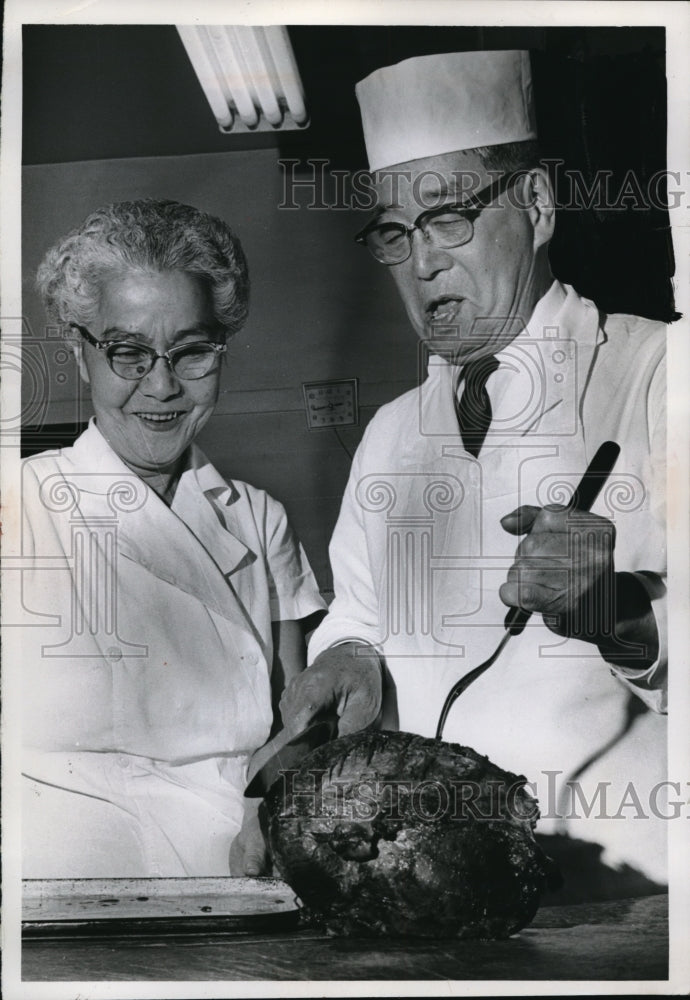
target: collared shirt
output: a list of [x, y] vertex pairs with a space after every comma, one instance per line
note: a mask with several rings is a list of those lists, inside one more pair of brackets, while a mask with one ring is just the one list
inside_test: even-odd
[[566, 503], [600, 443], [614, 439], [622, 450], [609, 482], [592, 509], [615, 522], [617, 570], [635, 573], [651, 595], [660, 635], [660, 659], [646, 671], [612, 670], [592, 644], [554, 635], [535, 614], [521, 636], [511, 639], [496, 663], [458, 699], [449, 716], [443, 738], [471, 746], [504, 767], [537, 781], [544, 817], [539, 829], [566, 829], [589, 840], [603, 835], [617, 859], [635, 858], [643, 869], [663, 868], [664, 827], [651, 850], [639, 831], [651, 831], [652, 823], [596, 823], [550, 821], [556, 807], [543, 789], [547, 769], [563, 782], [611, 740], [615, 743], [583, 777], [596, 789], [598, 781], [612, 781], [619, 794], [631, 778], [649, 793], [665, 775], [665, 719], [649, 711], [623, 740], [617, 740], [634, 696], [659, 712], [664, 710], [666, 665], [664, 474], [665, 446], [664, 325], [630, 316], [601, 317], [595, 305], [556, 281], [537, 306], [525, 329], [500, 354], [501, 368], [486, 382], [494, 416], [478, 461], [463, 451], [453, 399], [459, 369], [432, 354], [424, 384], [381, 408], [368, 427], [355, 459], [330, 547], [336, 597], [310, 643], [310, 661], [331, 644], [357, 638], [380, 647], [392, 678], [399, 727], [433, 737], [443, 702], [453, 683], [492, 654], [503, 635], [506, 610], [497, 593], [512, 563], [518, 539], [501, 529], [500, 518], [522, 504]]
[[216, 754], [250, 753], [267, 739], [272, 719], [270, 683], [272, 660], [271, 620], [303, 618], [323, 606], [311, 569], [289, 526], [282, 506], [262, 491], [240, 482], [226, 483], [195, 446], [188, 467], [181, 478], [170, 509], [113, 453], [93, 422], [72, 448], [31, 458], [23, 467], [24, 556], [35, 560], [36, 569], [23, 571], [26, 650], [22, 667], [25, 686], [25, 743], [36, 750], [120, 751], [178, 763]]

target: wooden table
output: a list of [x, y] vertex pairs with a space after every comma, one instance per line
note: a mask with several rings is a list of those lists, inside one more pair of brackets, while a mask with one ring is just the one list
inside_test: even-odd
[[[531, 925], [509, 940], [499, 942], [411, 940], [337, 939], [297, 926], [291, 898], [278, 891], [279, 913], [261, 903], [250, 920], [216, 914], [214, 898], [196, 899], [196, 910], [204, 912], [195, 921], [180, 911], [166, 917], [161, 912], [128, 919], [77, 922], [72, 930], [35, 922], [23, 944], [23, 981], [203, 981], [310, 980], [665, 980], [668, 976], [667, 896], [656, 896], [591, 904], [543, 907]], [[98, 904], [115, 906], [123, 897], [119, 880], [109, 880], [110, 902]], [[150, 891], [134, 891], [150, 908]]]

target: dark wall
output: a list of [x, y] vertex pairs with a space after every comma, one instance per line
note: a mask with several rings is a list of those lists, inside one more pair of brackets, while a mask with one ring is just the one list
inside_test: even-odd
[[[231, 347], [220, 405], [201, 442], [224, 474], [253, 481], [283, 499], [326, 591], [330, 585], [326, 548], [348, 472], [350, 456], [375, 408], [417, 382], [417, 346], [386, 269], [375, 265], [351, 239], [364, 220], [353, 209], [307, 209], [308, 190], [296, 195], [300, 210], [285, 209], [280, 156], [299, 160], [298, 177], [310, 178], [309, 158], [325, 158], [334, 168], [352, 170], [365, 165], [353, 84], [373, 69], [416, 54], [465, 49], [529, 47], [532, 51], [537, 113], [543, 152], [550, 160], [561, 208], [551, 256], [556, 274], [609, 311], [625, 311], [668, 320], [674, 315], [671, 281], [673, 258], [666, 210], [648, 195], [650, 179], [665, 168], [666, 109], [663, 28], [423, 28], [299, 26], [290, 29], [313, 120], [305, 132], [231, 136], [220, 135], [173, 26], [43, 26], [24, 28], [23, 234], [24, 310], [26, 325], [24, 421], [42, 431], [26, 439], [34, 449], [58, 442], [65, 424], [73, 435], [91, 410], [62, 345], [47, 329], [33, 287], [34, 272], [43, 252], [94, 208], [109, 201], [146, 196], [178, 198], [225, 217], [237, 230], [250, 262], [254, 285], [250, 321]], [[358, 377], [362, 406], [359, 425], [340, 432], [307, 430], [301, 388], [305, 381]], [[572, 177], [593, 193], [589, 205], [572, 204]], [[640, 191], [621, 199], [631, 169]], [[610, 172], [606, 193], [598, 197], [597, 181]]]
[[[538, 123], [545, 156], [565, 161], [560, 172], [561, 219], [551, 253], [555, 272], [608, 311], [623, 311], [666, 320], [675, 317], [671, 279], [674, 267], [665, 201], [665, 183], [653, 180], [666, 166], [665, 30], [660, 27], [517, 27], [291, 26], [290, 32], [308, 98], [312, 126], [303, 132], [229, 136], [219, 134], [173, 25], [67, 26], [35, 25], [24, 28], [24, 162], [33, 164], [122, 157], [172, 155], [271, 148], [278, 156], [327, 158], [336, 169], [360, 169], [366, 163], [353, 84], [374, 69], [418, 54], [488, 48], [529, 48], [532, 52]], [[576, 172], [586, 192], [596, 189], [610, 171], [602, 198], [571, 204], [569, 176]], [[636, 184], [625, 184], [631, 170]]]
[[[416, 383], [417, 346], [387, 269], [376, 266], [352, 238], [360, 220], [355, 212], [280, 208], [283, 180], [273, 151], [269, 149], [175, 157], [119, 159], [24, 167], [23, 178], [23, 296], [25, 323], [23, 400], [27, 423], [43, 427], [28, 440], [32, 450], [68, 443], [91, 413], [88, 388], [81, 384], [58, 331], [46, 326], [41, 305], [32, 283], [43, 252], [101, 204], [140, 197], [166, 197], [185, 201], [228, 220], [240, 237], [249, 262], [252, 281], [250, 316], [245, 328], [230, 342], [219, 404], [198, 442], [226, 477], [243, 479], [268, 490], [284, 502], [325, 590], [331, 585], [326, 550], [349, 470], [350, 457], [375, 409]], [[340, 429], [307, 429], [301, 383], [339, 378], [358, 378], [361, 404], [359, 425]], [[304, 188], [294, 196], [303, 207], [312, 197]]]

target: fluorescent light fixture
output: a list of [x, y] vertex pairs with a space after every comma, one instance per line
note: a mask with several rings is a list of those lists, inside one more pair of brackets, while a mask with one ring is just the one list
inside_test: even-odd
[[178, 32], [221, 131], [225, 133], [267, 131], [305, 128], [309, 123], [302, 84], [287, 30], [285, 26], [177, 26]]

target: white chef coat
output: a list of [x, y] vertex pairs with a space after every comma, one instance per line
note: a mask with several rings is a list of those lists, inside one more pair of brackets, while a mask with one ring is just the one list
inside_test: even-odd
[[304, 552], [291, 531], [283, 507], [264, 492], [241, 482], [226, 483], [195, 445], [170, 508], [120, 461], [92, 422], [73, 447], [37, 456], [23, 464], [23, 565], [23, 603], [26, 622], [22, 635], [23, 737], [27, 778], [24, 821], [25, 877], [228, 874], [228, 848], [241, 823], [247, 762], [251, 754], [267, 740], [272, 721], [270, 675], [273, 655], [271, 621], [302, 619], [324, 606]]
[[[664, 325], [624, 314], [602, 317], [593, 303], [555, 281], [515, 340], [497, 356], [502, 366], [486, 383], [493, 410], [492, 425], [477, 461], [463, 450], [453, 401], [460, 369], [432, 353], [423, 385], [381, 408], [369, 425], [355, 457], [330, 549], [336, 597], [309, 645], [309, 662], [328, 646], [354, 638], [373, 643], [383, 653], [395, 690], [386, 714], [393, 721], [392, 702], [396, 700], [399, 729], [434, 737], [441, 707], [452, 683], [488, 657], [501, 639], [506, 611], [497, 594], [513, 560], [518, 539], [501, 529], [499, 519], [521, 504], [565, 503], [599, 445], [610, 438], [622, 447], [615, 470], [592, 510], [615, 522], [617, 570], [635, 572], [651, 596], [660, 635], [660, 656], [651, 668], [639, 671], [610, 668], [593, 644], [554, 635], [535, 614], [521, 636], [511, 638], [497, 662], [458, 699], [448, 718], [443, 738], [473, 747], [501, 766], [533, 781], [543, 809], [539, 831], [562, 833], [604, 845], [607, 864], [630, 863], [656, 880], [665, 881], [666, 822], [652, 815], [665, 807], [658, 785], [666, 776], [665, 687], [666, 665], [664, 481], [665, 453]], [[622, 728], [632, 697], [641, 711], [627, 734], [578, 775], [587, 805], [595, 798], [589, 816], [564, 784]], [[633, 798], [640, 798], [644, 820]]]

